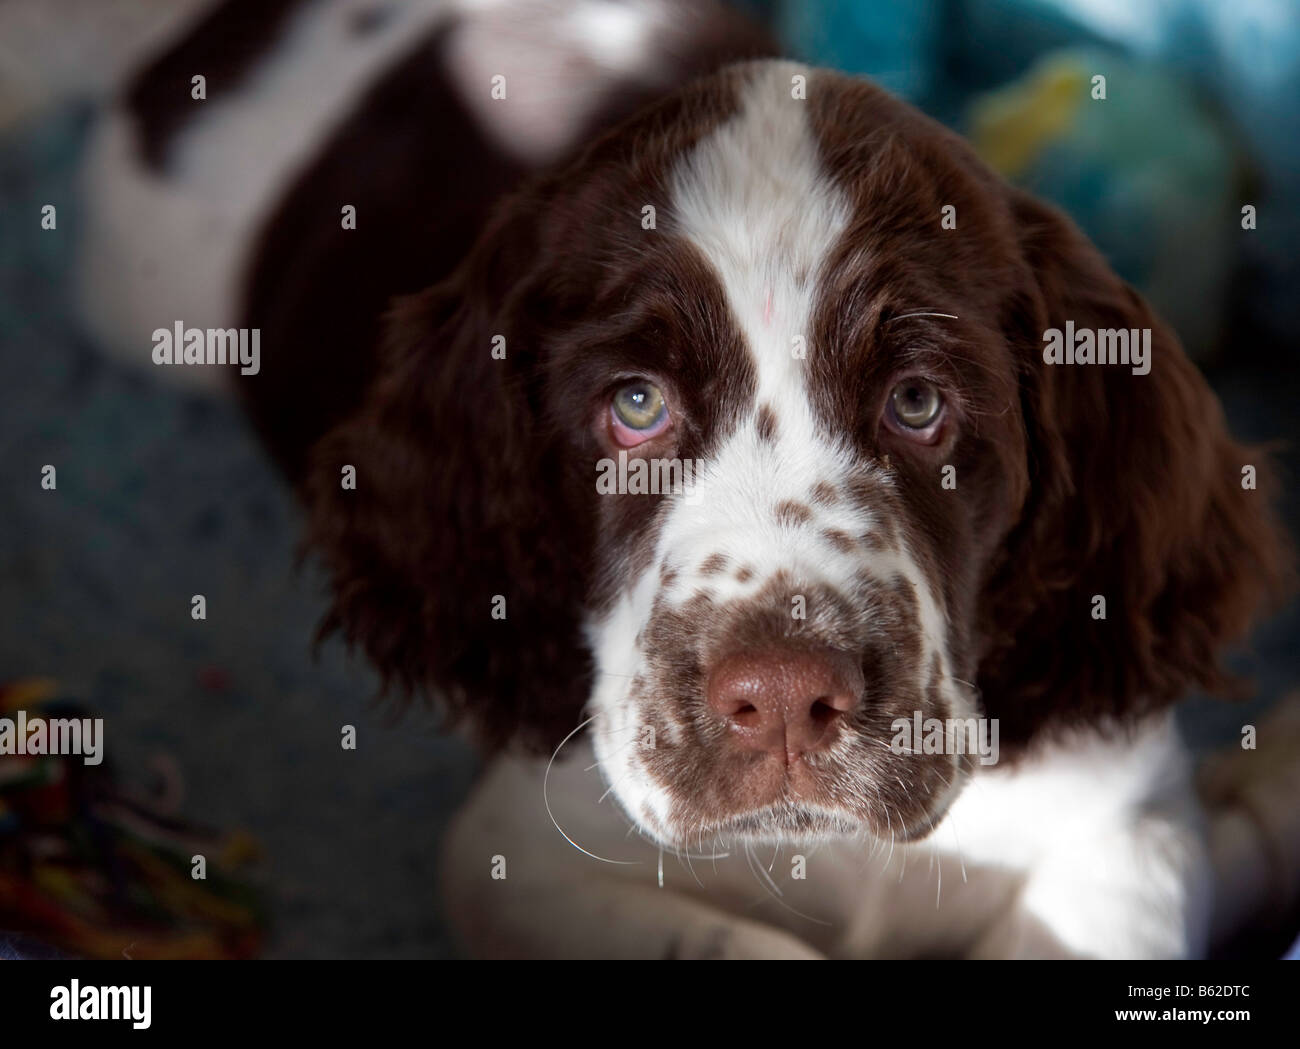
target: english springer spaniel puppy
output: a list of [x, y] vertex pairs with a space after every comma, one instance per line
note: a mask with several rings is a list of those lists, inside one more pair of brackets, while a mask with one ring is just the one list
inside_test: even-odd
[[[722, 9], [589, 0], [577, 5], [483, 5], [226, 4], [137, 78], [99, 140], [100, 240], [117, 252], [157, 250], [108, 230], [170, 180], [177, 252], [208, 226], [206, 285], [158, 255], [150, 280], [175, 286], [172, 314], [160, 314], [135, 258], [88, 268], [87, 298], [123, 344], [148, 353], [148, 330], [173, 319], [260, 329], [262, 370], [234, 380], [309, 507], [309, 539], [334, 583], [326, 627], [360, 646], [396, 690], [433, 696], [495, 758], [448, 838], [442, 880], [451, 918], [472, 953], [499, 956], [802, 957], [832, 956], [1183, 957], [1206, 951], [1215, 878], [1203, 818], [1169, 708], [1190, 689], [1227, 689], [1220, 659], [1286, 574], [1286, 543], [1268, 508], [1265, 456], [1232, 440], [1216, 399], [1171, 332], [1063, 215], [996, 177], [960, 138], [869, 82], [766, 57], [765, 42]], [[230, 65], [202, 106], [187, 101], [191, 74]], [[213, 47], [213, 18], [257, 44], [238, 54]]]

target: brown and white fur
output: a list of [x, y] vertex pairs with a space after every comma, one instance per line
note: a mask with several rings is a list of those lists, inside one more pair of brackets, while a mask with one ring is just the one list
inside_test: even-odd
[[[1227, 688], [1218, 660], [1286, 572], [1285, 544], [1262, 492], [1242, 488], [1241, 467], [1265, 462], [1228, 436], [1218, 403], [1171, 333], [1061, 214], [998, 180], [959, 138], [867, 82], [772, 59], [726, 64], [766, 46], [717, 9], [687, 32], [679, 4], [644, 3], [526, 4], [529, 47], [511, 48], [483, 20], [518, 26], [512, 5], [398, 4], [411, 24], [399, 34], [391, 16], [352, 45], [345, 0], [282, 14], [286, 56], [255, 55], [202, 115], [166, 109], [158, 93], [183, 89], [203, 47], [191, 37], [141, 75], [104, 127], [91, 180], [107, 193], [83, 286], [101, 329], [144, 360], [150, 330], [173, 321], [261, 328], [264, 374], [237, 380], [257, 423], [309, 506], [310, 540], [335, 582], [326, 626], [362, 647], [392, 686], [434, 697], [497, 757], [449, 836], [443, 878], [452, 920], [475, 954], [549, 956], [1199, 956], [1209, 941], [1214, 879], [1203, 819], [1169, 707], [1191, 687]], [[1042, 334], [1069, 321], [1077, 327], [1152, 329], [1152, 368], [1045, 365]], [[1001, 760], [891, 748], [892, 726], [914, 716], [997, 720]], [[699, 462], [698, 493], [600, 494], [597, 464], [620, 456]], [[632, 445], [610, 404], [630, 382], [661, 391], [668, 425]], [[941, 395], [941, 412], [923, 429], [899, 423], [894, 392], [913, 381]], [[176, 209], [171, 249], [124, 237], [136, 207]], [[549, 62], [539, 40], [573, 42], [571, 19], [589, 29], [602, 60]], [[189, 267], [203, 226], [214, 231], [197, 283]], [[514, 94], [493, 104], [489, 77], [500, 72]], [[328, 71], [356, 70], [351, 102]], [[340, 230], [339, 208], [357, 204], [358, 230]], [[153, 268], [107, 257], [160, 251]]]

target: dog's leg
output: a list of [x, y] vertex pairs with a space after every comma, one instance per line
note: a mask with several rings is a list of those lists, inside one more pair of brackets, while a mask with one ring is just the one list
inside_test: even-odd
[[[453, 825], [443, 847], [442, 890], [448, 917], [469, 953], [485, 957], [717, 958], [816, 958], [820, 953], [787, 932], [732, 913], [716, 905], [658, 885], [656, 849], [626, 834], [627, 826], [609, 800], [597, 802], [603, 788], [594, 773], [583, 773], [591, 758], [574, 757], [545, 774], [546, 764], [503, 759], [490, 768]], [[560, 834], [547, 811], [548, 800], [556, 819], [575, 843], [606, 859], [632, 861], [619, 866], [584, 855]], [[542, 799], [543, 779], [547, 782], [547, 800]]]
[[467, 877], [451, 884], [450, 917], [463, 943], [474, 956], [492, 958], [814, 959], [820, 954], [788, 933], [722, 911], [677, 893], [599, 876], [578, 882], [527, 880], [492, 883], [483, 869], [480, 886], [469, 885]]

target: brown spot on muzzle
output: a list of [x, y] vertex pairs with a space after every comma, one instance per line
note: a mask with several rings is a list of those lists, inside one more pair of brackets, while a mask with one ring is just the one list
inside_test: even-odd
[[822, 481], [814, 485], [809, 496], [810, 501], [815, 505], [827, 507], [835, 505], [839, 498], [835, 487], [828, 482]]
[[787, 527], [794, 527], [807, 523], [813, 519], [813, 513], [809, 507], [801, 503], [791, 500], [784, 500], [775, 506], [775, 517], [778, 523]]
[[856, 546], [855, 542], [849, 534], [839, 529], [827, 529], [822, 532], [822, 537], [836, 549], [843, 553], [852, 553]]
[[704, 560], [700, 565], [698, 569], [699, 574], [703, 576], [710, 576], [719, 574], [725, 570], [730, 562], [728, 557], [721, 553], [714, 553]]
[[[714, 832], [773, 838], [862, 830], [904, 838], [929, 832], [929, 819], [955, 770], [948, 755], [896, 754], [890, 748], [896, 718], [950, 716], [938, 681], [920, 669], [923, 649], [917, 593], [906, 580], [880, 580], [864, 571], [838, 586], [805, 583], [786, 572], [777, 573], [753, 596], [723, 603], [699, 593], [677, 608], [661, 597], [652, 612], [646, 630], [646, 684], [638, 700], [645, 722], [656, 726], [658, 746], [643, 757], [647, 776], [667, 794], [673, 832], [683, 837]], [[766, 732], [759, 746], [745, 746], [730, 726], [737, 710], [719, 711], [713, 683], [720, 670], [741, 660], [736, 674], [744, 687], [761, 690], [766, 679], [745, 669], [793, 653], [805, 662], [827, 651], [853, 659], [856, 698], [838, 704], [798, 692], [810, 715], [819, 701], [835, 721], [834, 731], [806, 747], [785, 748], [775, 736], [791, 730], [784, 717], [794, 686], [757, 696], [752, 716]], [[736, 700], [734, 688], [719, 692], [723, 699]]]

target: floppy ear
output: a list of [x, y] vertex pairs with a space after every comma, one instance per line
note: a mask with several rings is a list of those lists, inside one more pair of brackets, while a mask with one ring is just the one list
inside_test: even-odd
[[[587, 694], [590, 668], [579, 638], [579, 610], [586, 583], [588, 542], [582, 515], [567, 511], [559, 437], [539, 409], [540, 350], [528, 327], [545, 310], [536, 293], [526, 209], [515, 208], [514, 219], [501, 213], [467, 263], [446, 283], [398, 302], [388, 317], [381, 370], [358, 413], [319, 442], [305, 490], [310, 515], [308, 545], [321, 554], [332, 578], [333, 602], [320, 634], [337, 631], [364, 650], [389, 686], [436, 699], [456, 718], [466, 713], [481, 742], [490, 748], [514, 741], [539, 749], [554, 745], [575, 725]], [[340, 484], [347, 466], [355, 467], [355, 491]]]
[[[978, 677], [990, 716], [1001, 717], [1003, 738], [1022, 742], [1044, 725], [1128, 719], [1171, 702], [1193, 687], [1221, 693], [1234, 683], [1219, 665], [1223, 648], [1244, 635], [1260, 606], [1289, 586], [1291, 562], [1289, 545], [1271, 510], [1269, 466], [1261, 449], [1241, 446], [1229, 436], [1219, 402], [1171, 332], [1133, 289], [1117, 278], [1083, 235], [1056, 210], [1012, 190], [1013, 211], [1031, 276], [1028, 288], [1012, 297], [1005, 321], [1022, 369], [1022, 405], [1028, 437], [1030, 495], [984, 595], [983, 622], [995, 629]], [[1065, 328], [1069, 320], [1078, 329], [1150, 329], [1149, 375], [1120, 364], [1049, 364], [1044, 362], [1045, 331]], [[1255, 467], [1258, 488], [1243, 485], [1246, 466]]]

